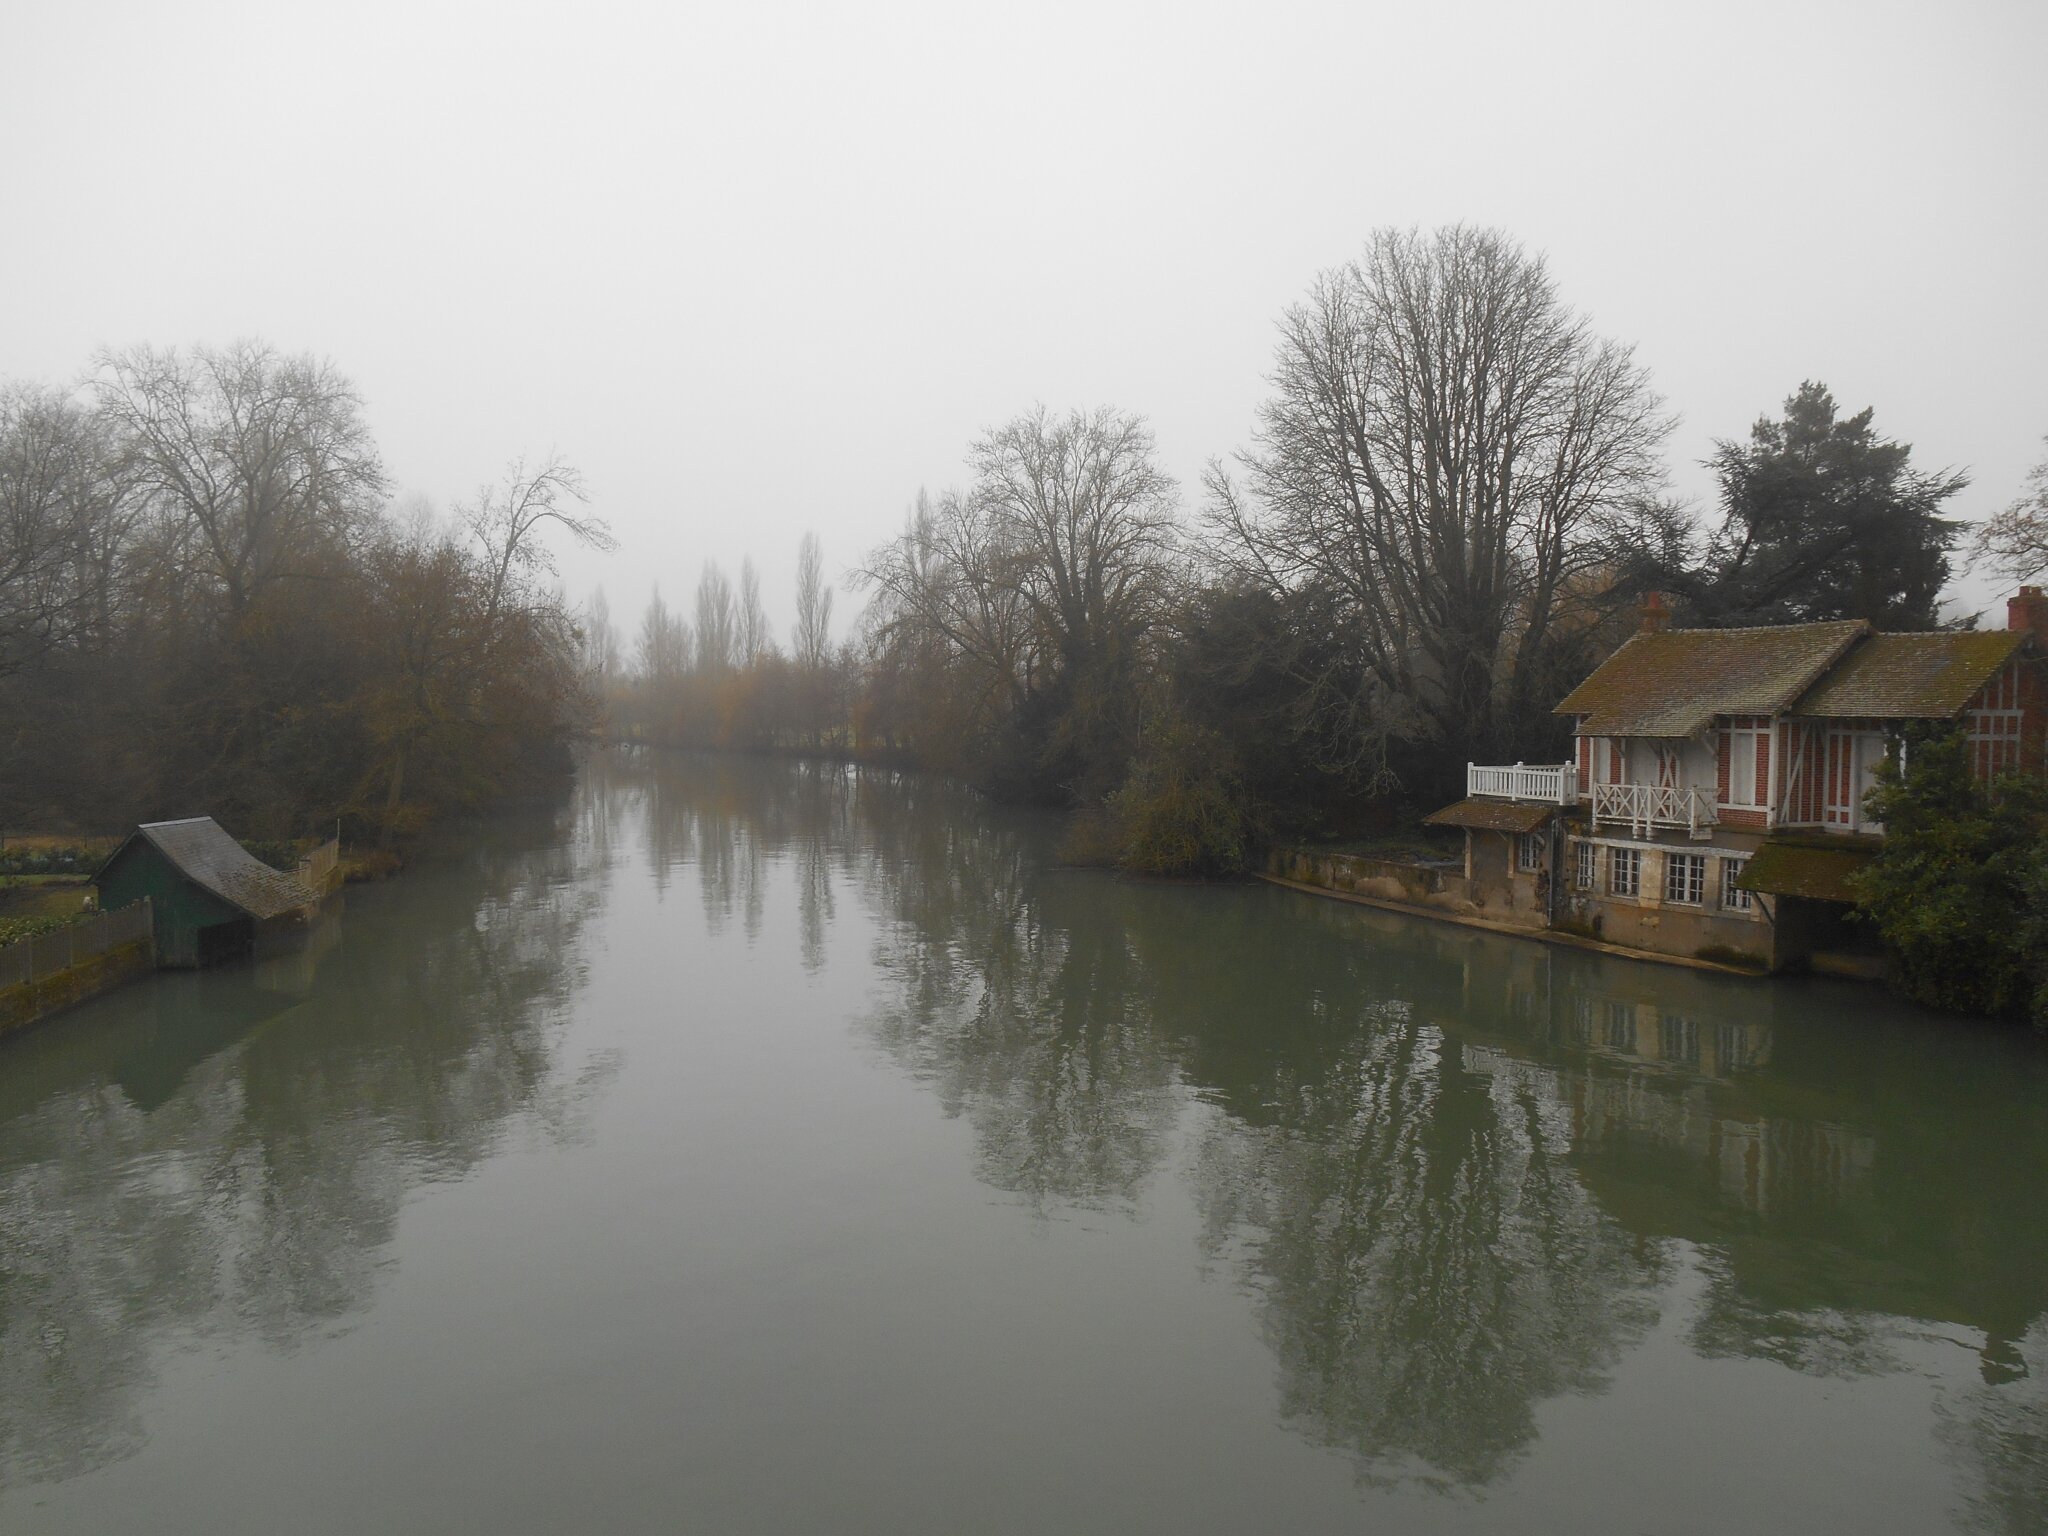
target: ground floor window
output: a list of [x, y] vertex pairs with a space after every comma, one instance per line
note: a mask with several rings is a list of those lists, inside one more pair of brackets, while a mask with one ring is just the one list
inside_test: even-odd
[[1589, 842], [1581, 842], [1577, 844], [1576, 863], [1576, 887], [1584, 892], [1595, 889], [1597, 872], [1597, 846]]
[[1705, 854], [1668, 853], [1665, 864], [1664, 900], [1671, 903], [1695, 905], [1703, 904], [1705, 881]]
[[1544, 840], [1543, 833], [1527, 833], [1521, 835], [1518, 841], [1517, 858], [1518, 869], [1523, 872], [1536, 872], [1542, 867]]
[[1750, 891], [1738, 888], [1737, 881], [1747, 861], [1746, 857], [1724, 857], [1721, 862], [1722, 872], [1722, 905], [1724, 909], [1746, 913], [1753, 910], [1753, 895]]
[[1641, 850], [1630, 848], [1613, 848], [1610, 855], [1610, 893], [1617, 896], [1635, 896], [1639, 894]]

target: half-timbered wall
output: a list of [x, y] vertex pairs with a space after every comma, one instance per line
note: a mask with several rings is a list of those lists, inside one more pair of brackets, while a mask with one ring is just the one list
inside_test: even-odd
[[2010, 663], [1981, 688], [1966, 711], [1965, 723], [1973, 773], [1985, 781], [2003, 772], [2016, 771], [2022, 766], [2025, 717], [2021, 667]]
[[1771, 782], [1771, 720], [1767, 715], [1725, 716], [1718, 731], [1717, 792], [1718, 818], [1723, 825], [1759, 828], [1768, 826]]
[[1817, 724], [1793, 720], [1779, 722], [1778, 783], [1779, 823], [1789, 825], [1817, 825], [1821, 822], [1825, 769], [1825, 733]]

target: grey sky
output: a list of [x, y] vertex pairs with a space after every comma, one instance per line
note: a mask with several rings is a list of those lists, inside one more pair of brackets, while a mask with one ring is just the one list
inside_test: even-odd
[[558, 447], [585, 469], [623, 549], [564, 561], [573, 592], [602, 580], [622, 621], [635, 619], [652, 580], [683, 596], [702, 558], [755, 555], [781, 629], [801, 531], [816, 527], [835, 573], [893, 530], [918, 486], [954, 483], [969, 438], [1028, 405], [1112, 404], [1147, 414], [1192, 506], [1201, 463], [1246, 441], [1281, 310], [1381, 224], [1493, 223], [1548, 254], [1565, 297], [1646, 361], [1683, 423], [1670, 448], [1675, 485], [1703, 501], [1711, 486], [1695, 462], [1811, 376], [1912, 444], [1922, 467], [1967, 466], [1976, 481], [1956, 510], [1977, 518], [2013, 499], [2048, 427], [2048, 305], [2045, 301], [2048, 4], [1984, 3], [1086, 5], [106, 4], [16, 5], [0, 119], [10, 218], [0, 249], [0, 374], [67, 379], [99, 344], [221, 342], [246, 334], [331, 356], [359, 383], [394, 480], [445, 504], [522, 452]]

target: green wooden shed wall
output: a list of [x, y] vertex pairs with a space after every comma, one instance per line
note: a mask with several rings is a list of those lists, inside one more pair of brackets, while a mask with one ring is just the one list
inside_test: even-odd
[[237, 907], [187, 878], [166, 856], [145, 838], [131, 838], [102, 869], [97, 880], [101, 910], [112, 910], [147, 896], [153, 901], [155, 944], [160, 967], [195, 968], [244, 952], [254, 943], [254, 920]]

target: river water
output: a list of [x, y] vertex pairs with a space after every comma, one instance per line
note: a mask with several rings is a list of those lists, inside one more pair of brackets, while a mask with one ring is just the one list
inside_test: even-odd
[[1845, 983], [1756, 983], [1562, 951], [1252, 885], [1151, 884], [1056, 866], [1051, 825], [927, 779], [726, 759], [595, 758], [560, 813], [489, 826], [463, 852], [349, 897], [298, 949], [247, 967], [141, 983], [0, 1046], [0, 1531], [13, 1532], [1811, 1532], [2041, 1531], [2048, 1521], [2048, 1052], [2026, 1034], [1932, 1018]]

